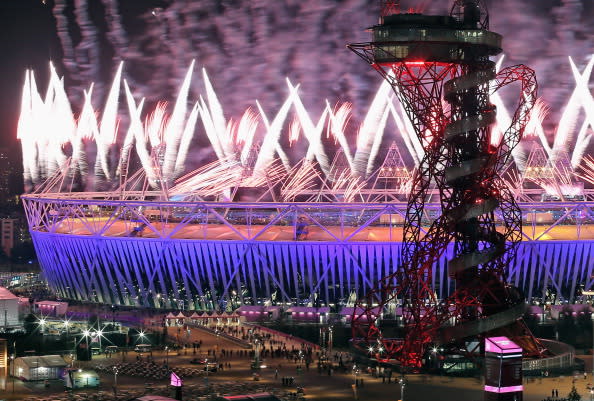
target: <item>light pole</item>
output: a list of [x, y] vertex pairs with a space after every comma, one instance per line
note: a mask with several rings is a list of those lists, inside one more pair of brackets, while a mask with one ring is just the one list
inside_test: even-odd
[[168, 365], [168, 354], [169, 350], [168, 346], [165, 346], [166, 356], [165, 364]]
[[66, 339], [68, 342], [69, 336], [69, 327], [70, 323], [69, 320], [65, 319], [63, 323], [66, 330]]
[[92, 359], [91, 354], [89, 347], [89, 342], [88, 337], [89, 339], [90, 332], [87, 328], [83, 331], [83, 335], [85, 339], [86, 348], [86, 352], [87, 354], [85, 359], [88, 360]]
[[117, 382], [118, 368], [116, 367], [114, 367], [114, 395], [117, 395]]
[[401, 392], [401, 397], [400, 401], [404, 401], [404, 391], [406, 384], [406, 379], [403, 374], [399, 379], [400, 390]]
[[253, 365], [254, 369], [258, 370], [260, 367], [260, 347], [261, 345], [259, 337], [255, 337], [254, 340], [255, 349]]
[[9, 364], [10, 362], [10, 367], [8, 368], [8, 372], [10, 376], [10, 370], [12, 367], [12, 392], [14, 395], [15, 389], [15, 378], [14, 365], [14, 361], [16, 353], [16, 349], [14, 350], [15, 354], [11, 354]]
[[143, 344], [144, 339], [145, 335], [143, 331], [140, 331], [138, 335], [138, 340], [136, 341], [140, 341], [141, 344]]
[[433, 364], [436, 369], [438, 368], [438, 349], [437, 347], [433, 347], [431, 351], [432, 352], [433, 360]]
[[103, 333], [102, 329], [100, 329], [96, 331], [96, 335], [97, 334], [99, 340], [99, 344], [100, 352], [102, 351], [102, 337]]
[[330, 356], [332, 352], [333, 344], [333, 331], [332, 327], [329, 327], [329, 332], [328, 347], [328, 354], [330, 358]]

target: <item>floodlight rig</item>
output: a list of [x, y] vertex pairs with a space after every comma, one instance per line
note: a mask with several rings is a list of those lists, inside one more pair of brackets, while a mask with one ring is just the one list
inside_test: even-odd
[[[523, 302], [517, 291], [506, 284], [504, 269], [514, 256], [517, 243], [521, 240], [521, 212], [499, 174], [521, 137], [536, 99], [537, 86], [533, 70], [521, 64], [496, 72], [494, 63], [488, 58], [501, 52], [502, 36], [488, 30], [488, 16], [482, 0], [456, 0], [449, 15], [439, 16], [396, 12], [388, 16], [384, 5], [380, 24], [370, 28], [374, 41], [347, 45], [350, 49], [365, 60], [391, 84], [411, 121], [425, 154], [414, 177], [405, 218], [401, 264], [394, 273], [380, 280], [377, 287], [357, 302], [352, 322], [353, 345], [378, 359], [395, 360], [406, 366], [420, 368], [430, 345], [446, 344], [481, 335], [490, 330], [507, 327], [523, 315]], [[491, 128], [496, 119], [495, 107], [489, 100], [490, 94], [514, 81], [522, 86], [518, 105], [509, 128], [497, 135]], [[432, 266], [450, 243], [454, 245], [448, 271], [456, 286], [446, 299], [438, 300], [432, 288]], [[402, 329], [395, 338], [388, 338], [387, 327], [379, 327], [382, 316], [397, 298], [402, 302]], [[442, 214], [433, 221], [429, 222], [423, 208], [432, 182], [439, 190]], [[503, 221], [503, 229], [496, 230], [496, 216]], [[394, 2], [385, 2], [391, 11], [396, 9]]]

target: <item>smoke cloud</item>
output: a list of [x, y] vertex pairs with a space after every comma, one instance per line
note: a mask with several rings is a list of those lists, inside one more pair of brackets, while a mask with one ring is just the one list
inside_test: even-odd
[[[112, 77], [120, 61], [125, 61], [124, 75], [136, 97], [146, 97], [148, 105], [164, 99], [173, 99], [192, 58], [198, 67], [205, 67], [224, 105], [227, 116], [238, 119], [246, 108], [258, 101], [265, 110], [278, 110], [287, 95], [285, 77], [300, 85], [300, 93], [305, 105], [314, 115], [323, 113], [326, 98], [331, 102], [352, 101], [355, 119], [361, 118], [381, 80], [368, 66], [345, 47], [346, 43], [367, 41], [370, 35], [363, 30], [376, 23], [379, 12], [379, 1], [361, 0], [171, 0], [167, 1], [101, 0], [56, 0], [52, 10], [63, 51], [62, 66], [72, 103], [82, 108], [84, 88], [95, 81], [94, 104], [103, 104]], [[575, 84], [567, 57], [572, 56], [580, 69], [584, 67], [594, 47], [594, 28], [590, 22], [594, 13], [594, 6], [590, 0], [487, 0], [490, 13], [490, 28], [504, 36], [505, 65], [525, 63], [537, 71], [541, 95], [552, 111], [545, 122], [545, 129], [552, 131]], [[411, 8], [428, 13], [449, 13], [450, 2], [402, 0], [402, 10]], [[194, 100], [205, 91], [201, 82], [193, 82], [189, 100]]]

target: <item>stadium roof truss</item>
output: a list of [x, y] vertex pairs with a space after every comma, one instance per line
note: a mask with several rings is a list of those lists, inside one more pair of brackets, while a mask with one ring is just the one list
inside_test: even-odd
[[[105, 199], [105, 194], [46, 194], [40, 195], [24, 195], [23, 200], [33, 239], [49, 283], [64, 297], [120, 304], [193, 308], [211, 308], [244, 288], [241, 302], [251, 302], [256, 298], [269, 298], [276, 293], [279, 300], [294, 302], [296, 298], [310, 302], [315, 298], [327, 304], [348, 298], [350, 294], [372, 288], [375, 282], [399, 265], [402, 242], [402, 224], [406, 207], [405, 203], [265, 203], [171, 202]], [[537, 202], [521, 203], [523, 226], [522, 241], [515, 263], [508, 268], [507, 280], [523, 290], [528, 300], [543, 299], [548, 288], [572, 300], [579, 296], [579, 289], [593, 289], [594, 221], [594, 202]], [[446, 296], [452, 284], [447, 273], [446, 261], [451, 251], [447, 250], [436, 264], [431, 286], [439, 297]], [[429, 204], [422, 223], [427, 225], [441, 213], [438, 205]], [[297, 222], [301, 216], [306, 222], [309, 236], [301, 241], [296, 239]], [[202, 301], [211, 298], [211, 304]]]

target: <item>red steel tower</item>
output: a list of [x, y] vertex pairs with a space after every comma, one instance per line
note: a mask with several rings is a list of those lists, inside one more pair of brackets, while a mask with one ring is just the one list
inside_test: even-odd
[[[515, 331], [510, 329], [523, 314], [523, 300], [516, 290], [505, 283], [505, 267], [514, 256], [515, 245], [521, 240], [521, 212], [499, 175], [521, 137], [536, 99], [537, 86], [533, 70], [521, 64], [496, 72], [494, 63], [488, 58], [501, 52], [501, 35], [488, 30], [488, 16], [482, 0], [456, 0], [448, 16], [437, 16], [398, 12], [397, 1], [383, 1], [394, 13], [387, 12], [385, 6], [379, 24], [370, 28], [373, 36], [372, 42], [352, 44], [347, 46], [366, 61], [391, 84], [413, 125], [425, 153], [413, 181], [404, 228], [402, 263], [394, 273], [380, 280], [376, 288], [359, 301], [352, 321], [354, 345], [380, 359], [396, 359], [405, 366], [420, 367], [430, 345], [456, 344], [495, 331], [513, 337]], [[498, 131], [492, 130], [496, 117], [496, 110], [489, 100], [490, 94], [513, 82], [518, 82], [521, 91], [511, 126]], [[453, 246], [454, 257], [449, 262], [448, 271], [455, 284], [447, 299], [437, 299], [431, 287], [433, 264], [448, 246]], [[442, 213], [429, 223], [423, 209], [432, 184], [439, 190]], [[402, 324], [390, 335], [388, 308], [397, 298], [402, 304]]]

